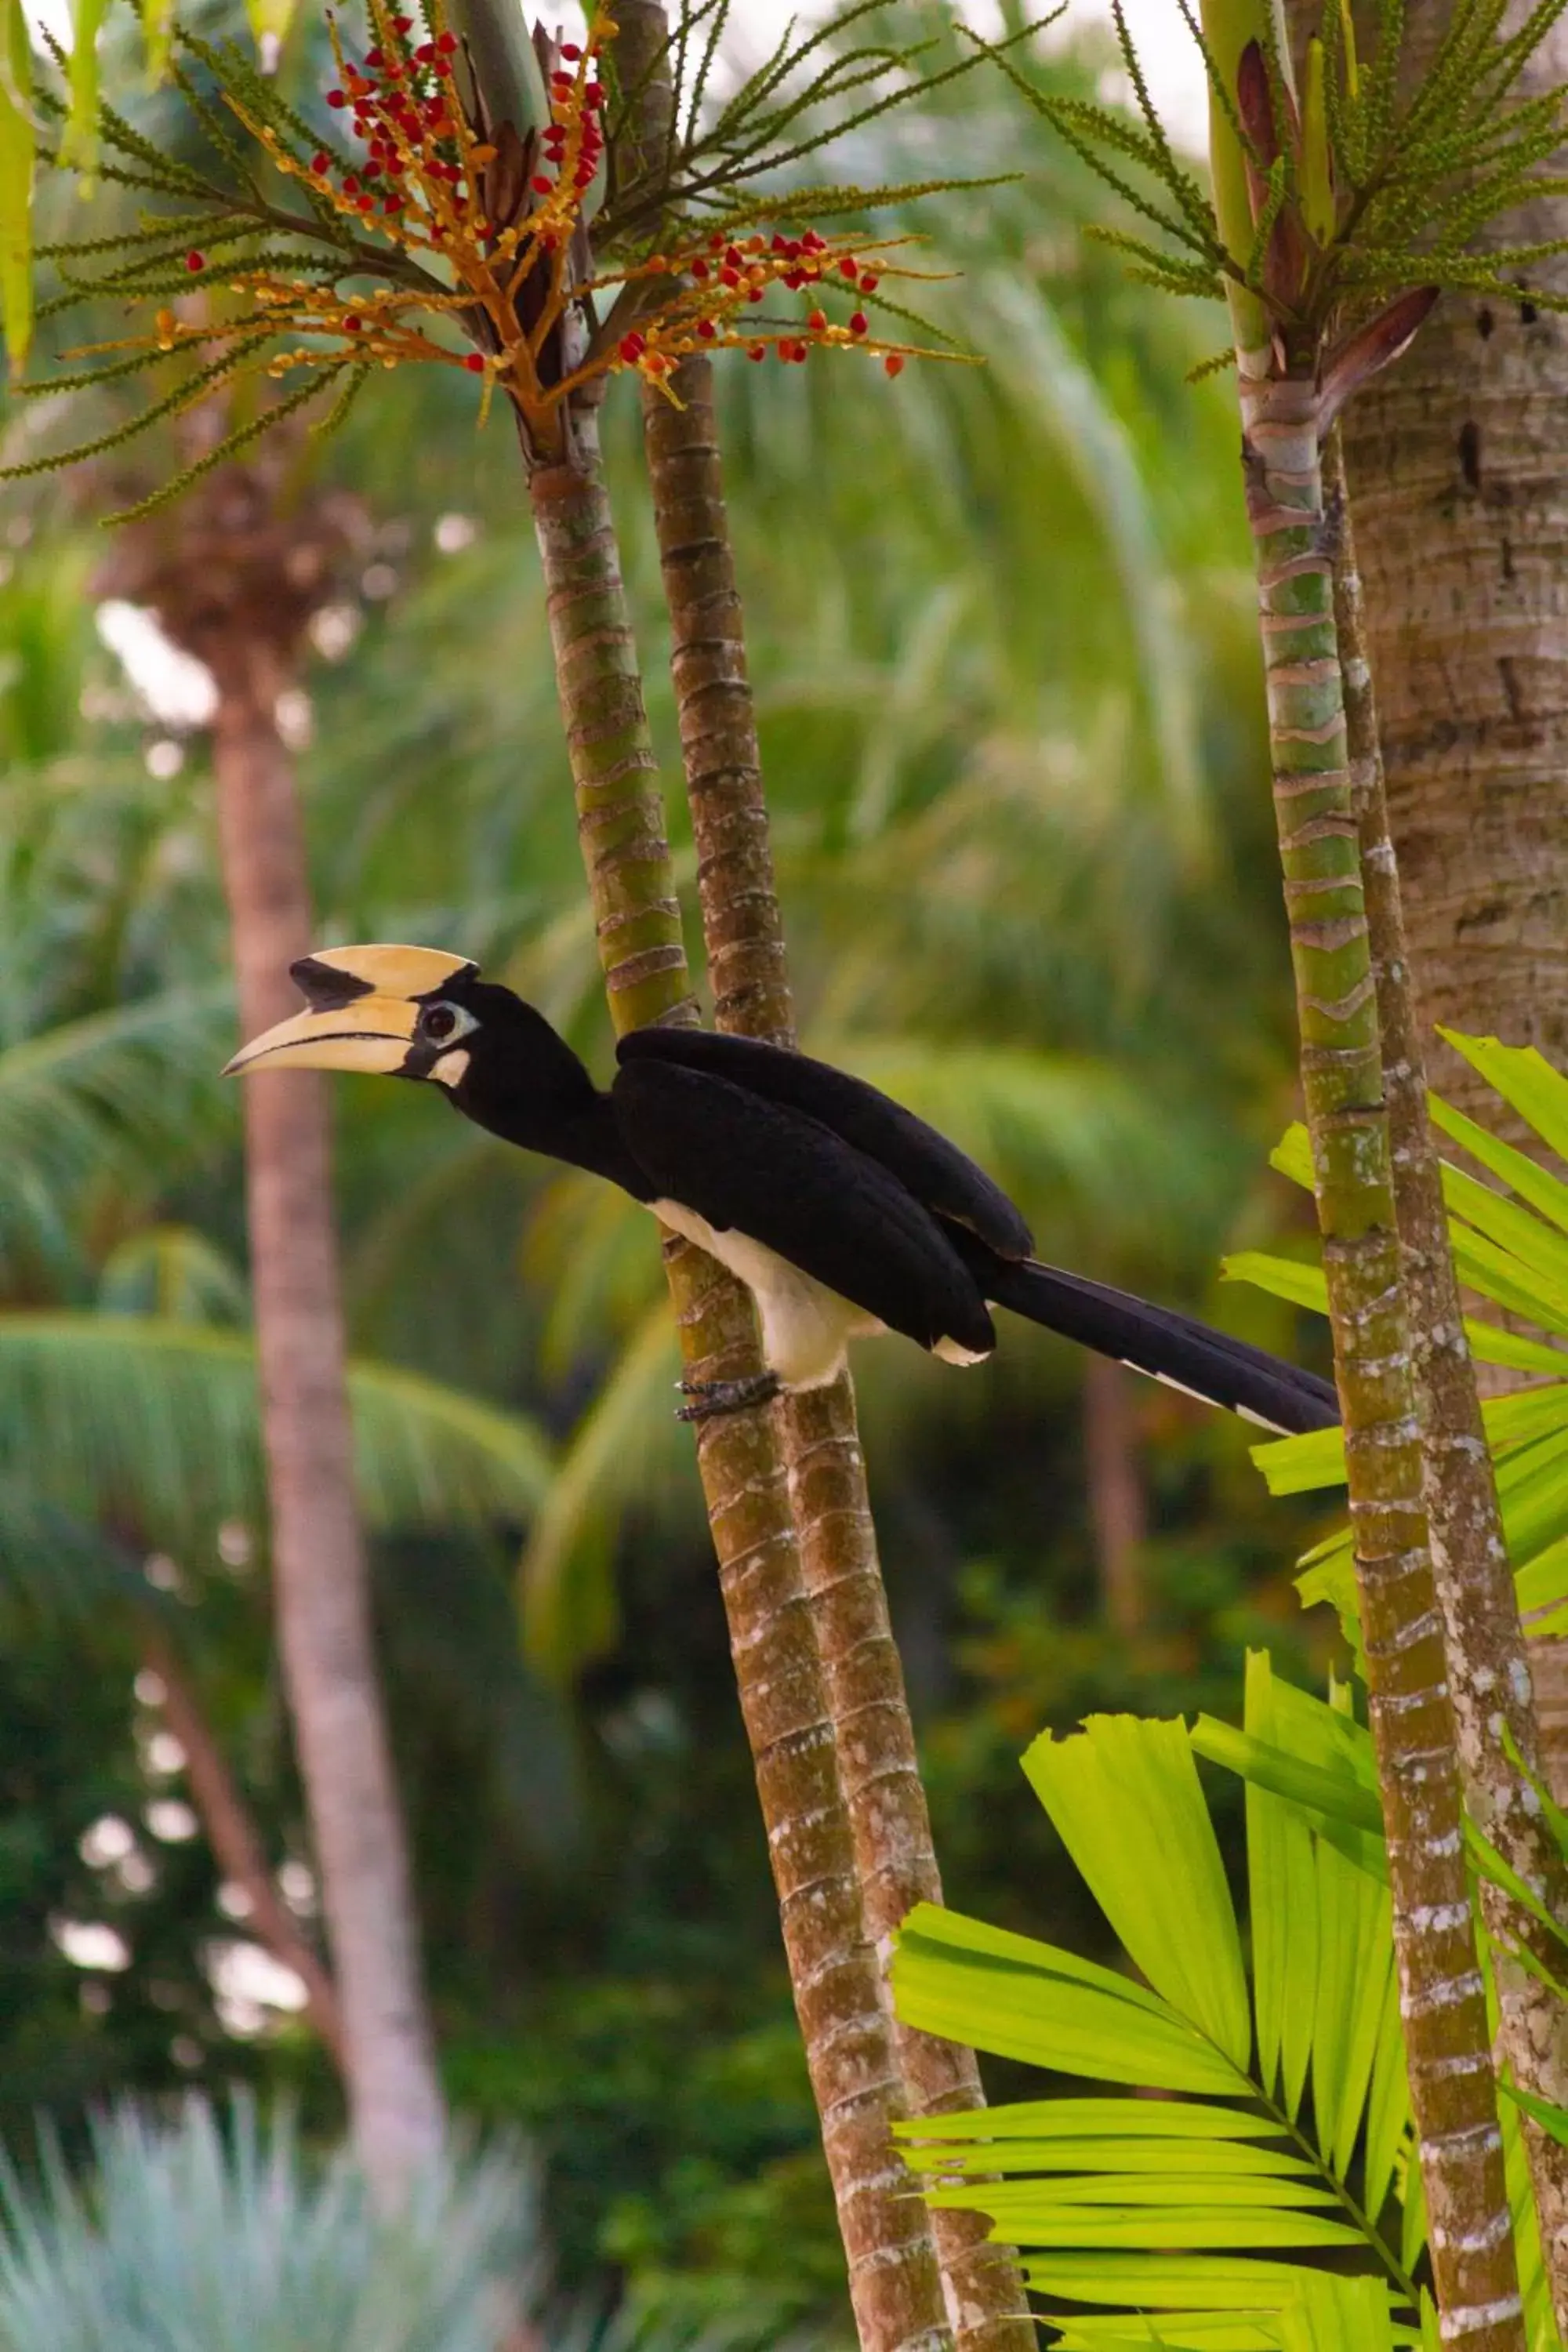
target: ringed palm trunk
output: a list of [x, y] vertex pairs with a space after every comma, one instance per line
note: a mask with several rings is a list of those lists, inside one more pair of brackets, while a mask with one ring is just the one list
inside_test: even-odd
[[[405, 1839], [382, 1706], [364, 1547], [357, 1509], [331, 1193], [327, 1098], [318, 1076], [278, 1071], [247, 1082], [243, 1094], [247, 1207], [276, 1624], [294, 1742], [319, 1872], [354, 2147], [379, 2198], [391, 2204], [441, 2147], [445, 2122], [425, 2000]], [[171, 637], [208, 667], [217, 689], [212, 733], [222, 879], [230, 914], [241, 1033], [250, 1036], [297, 1009], [288, 966], [314, 944], [301, 817], [292, 764], [275, 713], [310, 612], [326, 594], [354, 520], [341, 499], [298, 498], [295, 438], [284, 427], [255, 465], [223, 467], [186, 497], [178, 510], [121, 535], [97, 584], [153, 607]], [[221, 410], [209, 404], [184, 419], [188, 455], [211, 446], [222, 431]]]
[[[279, 1071], [246, 1083], [247, 1187], [278, 1630], [342, 2012], [343, 2050], [355, 2144], [373, 2180], [392, 2199], [439, 2149], [445, 2126], [421, 1979], [408, 1862], [375, 1665], [367, 1566], [355, 1496], [331, 1194], [327, 1099], [319, 1076]], [[199, 647], [218, 685], [213, 735], [223, 877], [231, 919], [242, 1034], [253, 1036], [296, 1009], [288, 966], [313, 945], [300, 814], [292, 768], [273, 717], [288, 668], [264, 639], [243, 628]]]
[[[1341, 515], [1334, 541], [1334, 611], [1345, 697], [1351, 782], [1356, 803], [1370, 952], [1375, 982], [1400, 1252], [1422, 1430], [1426, 1497], [1435, 1582], [1447, 1629], [1447, 1669], [1461, 1776], [1469, 1811], [1519, 1877], [1538, 1891], [1555, 1917], [1568, 1916], [1568, 1874], [1539, 1811], [1502, 1748], [1502, 1729], [1534, 1772], [1542, 1764], [1526, 1653], [1448, 1235], [1437, 1149], [1427, 1112], [1425, 1057], [1404, 920], [1400, 871], [1391, 835], [1363, 593], [1344, 492], [1343, 458], [1336, 432], [1324, 452], [1329, 507]], [[1480, 1898], [1496, 1955], [1500, 2046], [1517, 2084], [1557, 2104], [1568, 2104], [1568, 2012], [1548, 1982], [1503, 1956], [1521, 1945], [1551, 1977], [1556, 1938], [1487, 1879]], [[1528, 2121], [1523, 2125], [1545, 2259], [1560, 2332], [1568, 2332], [1568, 2150]]]
[[[679, 406], [648, 386], [643, 391], [645, 439], [672, 635], [672, 664], [715, 1022], [721, 1029], [792, 1047], [795, 1041], [782, 919], [774, 890], [760, 759], [722, 484], [710, 362], [697, 354], [683, 361], [673, 385]], [[893, 1933], [916, 1902], [942, 1900], [900, 1659], [892, 1637], [859, 1444], [852, 1382], [847, 1374], [830, 1389], [782, 1400], [776, 1411], [806, 1593], [811, 1602], [868, 1935], [884, 1970]], [[1018, 2270], [1008, 2251], [991, 2245], [981, 2216], [935, 2212], [931, 2219], [960, 2352], [1032, 2352], [1035, 2336]], [[916, 2116], [982, 2105], [984, 2098], [973, 2053], [893, 2021], [905, 2112]]]
[[1402, 2012], [1444, 2343], [1522, 2352], [1522, 2320], [1497, 2120], [1496, 2093], [1465, 1867], [1455, 1726], [1426, 1523], [1413, 1359], [1404, 1305], [1375, 992], [1349, 764], [1312, 358], [1277, 373], [1265, 353], [1239, 348], [1244, 463], [1266, 669], [1275, 805], [1300, 1028], [1301, 1072], [1342, 1409], [1372, 1727], [1387, 1834]]
[[[939, 2352], [950, 2341], [927, 2216], [889, 2151], [889, 2118], [901, 2110], [901, 2087], [877, 1959], [864, 1935], [852, 1838], [839, 1790], [831, 1726], [783, 1468], [765, 1409], [700, 1423], [697, 1448], [745, 1724], [753, 1758], [792, 1983], [847, 2263], [851, 2300], [863, 2352]], [[657, 772], [592, 413], [575, 419], [575, 457], [530, 467], [530, 488], [545, 578], [556, 674], [608, 1001], [617, 1034], [654, 1022], [694, 1019]], [[702, 1254], [669, 1235], [663, 1248], [685, 1362], [702, 1377], [734, 1377], [757, 1368], [755, 1321], [746, 1292]]]
[[[1558, 1067], [1568, 1066], [1568, 655], [1563, 623], [1568, 483], [1562, 462], [1562, 419], [1568, 394], [1568, 334], [1563, 319], [1532, 304], [1448, 293], [1405, 359], [1357, 399], [1344, 423], [1345, 457], [1366, 594], [1368, 640], [1377, 678], [1391, 827], [1400, 863], [1420, 1035], [1439, 1092], [1529, 1151], [1541, 1145], [1500, 1106], [1479, 1075], [1435, 1035], [1439, 1024], [1536, 1046]], [[1531, 1644], [1543, 1760], [1558, 1798], [1568, 1798], [1568, 1642], [1549, 1639]], [[1568, 200], [1547, 196], [1480, 234], [1477, 247], [1568, 236]], [[1568, 26], [1559, 23], [1534, 51], [1517, 86], [1521, 96], [1540, 94], [1568, 80]], [[1412, 13], [1405, 44], [1407, 72], [1419, 74], [1453, 18], [1451, 0]], [[1484, 1385], [1494, 1391], [1519, 1384], [1520, 1374], [1485, 1366]], [[1561, 295], [1568, 269], [1548, 263], [1541, 282]]]

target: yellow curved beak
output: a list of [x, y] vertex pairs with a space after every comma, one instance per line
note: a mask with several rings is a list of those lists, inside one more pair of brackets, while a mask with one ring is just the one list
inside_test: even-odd
[[292, 976], [310, 1002], [307, 1010], [276, 1025], [244, 1047], [226, 1066], [224, 1076], [244, 1073], [261, 1066], [397, 1074], [404, 1066], [424, 1000], [458, 977], [478, 970], [468, 959], [425, 948], [376, 944], [323, 950], [293, 964]]
[[276, 1025], [244, 1047], [226, 1066], [223, 1076], [240, 1074], [260, 1066], [397, 1073], [406, 1057], [420, 1008], [410, 1002], [370, 993], [333, 1012], [308, 1010]]

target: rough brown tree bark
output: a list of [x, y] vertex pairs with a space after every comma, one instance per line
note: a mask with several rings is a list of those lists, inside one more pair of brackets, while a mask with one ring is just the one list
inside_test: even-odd
[[[1370, 953], [1375, 984], [1401, 1259], [1419, 1409], [1434, 1580], [1445, 1621], [1448, 1678], [1467, 1808], [1510, 1866], [1559, 1919], [1568, 1915], [1568, 1876], [1535, 1800], [1503, 1750], [1502, 1730], [1533, 1771], [1542, 1762], [1531, 1679], [1448, 1235], [1436, 1141], [1427, 1112], [1425, 1057], [1411, 980], [1398, 863], [1392, 841], [1353, 530], [1346, 513], [1334, 534], [1334, 609], [1344, 688], [1351, 784], [1358, 823]], [[1491, 1882], [1481, 1881], [1482, 1911], [1496, 1948], [1500, 2047], [1519, 2086], [1560, 2105], [1568, 2104], [1568, 2011], [1551, 1986], [1557, 1939]], [[1529, 2122], [1524, 2127], [1534, 2196], [1559, 2329], [1568, 2323], [1568, 2150]], [[1338, 436], [1331, 435], [1325, 456], [1325, 488], [1332, 505], [1343, 508], [1343, 467]], [[1546, 1979], [1505, 1957], [1514, 1946], [1531, 1953]]]
[[[693, 355], [678, 371], [673, 402], [650, 387], [644, 390], [645, 438], [672, 638], [672, 667], [715, 1019], [720, 1028], [791, 1046], [795, 1039], [782, 918], [773, 887], [767, 814], [723, 488], [710, 362]], [[893, 1933], [915, 1901], [942, 1899], [900, 1660], [892, 1636], [860, 1452], [852, 1383], [847, 1374], [829, 1390], [782, 1400], [775, 1409], [806, 1591], [811, 1601], [868, 1934], [885, 1964]], [[1016, 2266], [1005, 2250], [990, 2245], [980, 2216], [942, 2212], [931, 2216], [954, 2333], [963, 2352], [1030, 2352], [1035, 2335]], [[904, 2111], [918, 2115], [984, 2103], [973, 2053], [893, 2021]]]
[[[1342, 425], [1394, 838], [1421, 1024], [1433, 1084], [1459, 1108], [1530, 1149], [1530, 1140], [1471, 1068], [1436, 1037], [1438, 1024], [1535, 1045], [1560, 1067], [1568, 1065], [1568, 471], [1562, 463], [1562, 420], [1568, 395], [1568, 320], [1522, 299], [1517, 304], [1448, 293], [1406, 356], [1353, 402]], [[1559, 1797], [1568, 1796], [1568, 1643], [1531, 1645], [1543, 1760]], [[1480, 233], [1477, 247], [1568, 236], [1568, 199], [1549, 197]], [[1413, 80], [1422, 73], [1454, 15], [1449, 0], [1410, 15], [1403, 70]], [[1518, 87], [1533, 95], [1568, 80], [1568, 26], [1559, 24], [1537, 48]], [[1568, 263], [1561, 257], [1538, 275], [1557, 294], [1568, 285]], [[1519, 1377], [1485, 1367], [1485, 1385], [1500, 1389]]]
[[[367, 1564], [356, 1503], [332, 1204], [327, 1099], [314, 1073], [262, 1073], [244, 1088], [247, 1188], [277, 1628], [342, 2016], [345, 2070], [355, 2148], [379, 2193], [390, 2201], [441, 2147], [445, 2122], [422, 1984], [407, 1855], [374, 1655]], [[276, 716], [308, 617], [327, 588], [342, 526], [328, 505], [285, 513], [274, 489], [289, 454], [279, 436], [260, 465], [223, 469], [174, 511], [121, 538], [105, 584], [153, 608], [169, 636], [208, 666], [218, 693], [212, 730], [222, 876], [230, 911], [241, 1035], [251, 1036], [298, 1009], [288, 966], [314, 944], [299, 793]]]

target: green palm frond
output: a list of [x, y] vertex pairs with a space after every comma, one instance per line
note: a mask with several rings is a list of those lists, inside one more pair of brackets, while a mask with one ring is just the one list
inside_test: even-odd
[[[1496, 1180], [1499, 1191], [1445, 1160], [1442, 1175], [1457, 1269], [1468, 1288], [1538, 1328], [1540, 1338], [1470, 1318], [1465, 1327], [1475, 1356], [1542, 1378], [1508, 1395], [1483, 1400], [1482, 1409], [1521, 1613], [1535, 1634], [1568, 1632], [1568, 1182], [1433, 1096], [1429, 1101], [1434, 1122]], [[1534, 1050], [1443, 1032], [1552, 1152], [1568, 1157], [1568, 1081]], [[1343, 1438], [1332, 1429], [1255, 1447], [1254, 1457], [1275, 1494], [1314, 1492], [1344, 1483]], [[1359, 1631], [1349, 1528], [1339, 1530], [1305, 1557], [1299, 1584], [1304, 1600], [1333, 1604], [1352, 1643]], [[1225, 1261], [1226, 1274], [1321, 1313], [1327, 1308], [1319, 1268], [1264, 1253], [1245, 1253]], [[1304, 1131], [1293, 1126], [1271, 1158], [1279, 1171], [1310, 1190], [1312, 1175]]]
[[636, 1326], [573, 1435], [532, 1528], [519, 1571], [524, 1640], [529, 1657], [543, 1675], [557, 1682], [612, 1644], [617, 1629], [610, 1554], [615, 1531], [629, 1508], [689, 1470], [690, 1440], [672, 1411], [681, 1362], [667, 1300], [660, 1295]]
[[209, 1237], [187, 1226], [160, 1223], [134, 1232], [113, 1249], [100, 1268], [97, 1301], [101, 1312], [148, 1317], [180, 1323], [242, 1324], [248, 1319], [249, 1301], [244, 1278], [238, 1267]]
[[[1071, 2075], [1168, 2094], [1153, 2100], [1066, 2096], [900, 2126], [906, 2160], [944, 2184], [926, 2192], [932, 2204], [982, 2211], [1023, 2254], [1029, 2284], [1056, 2302], [1209, 2315], [1195, 2337], [1175, 2326], [1161, 2340], [1275, 2345], [1281, 2314], [1325, 2250], [1359, 2257], [1386, 2326], [1392, 2311], [1410, 2341], [1424, 2221], [1405, 2198], [1410, 2119], [1386, 1883], [1342, 1843], [1344, 1809], [1355, 1826], [1367, 1792], [1364, 1735], [1331, 1705], [1276, 1684], [1264, 1658], [1250, 1662], [1247, 1733], [1279, 1748], [1331, 1808], [1312, 1818], [1267, 1787], [1248, 1785], [1247, 1819], [1252, 1940], [1251, 1975], [1184, 1724], [1094, 1717], [1077, 1737], [1035, 1743], [1024, 1770], [1139, 1975], [1110, 1970], [1057, 1948], [923, 1905], [904, 1924], [894, 1965], [895, 2006], [908, 2023]], [[1219, 2314], [1254, 2331], [1226, 2337]], [[1117, 2341], [1110, 2322], [1084, 2343]]]
[[188, 2101], [171, 2119], [125, 2104], [91, 2123], [92, 2176], [82, 2184], [48, 2142], [36, 2179], [0, 2161], [0, 2340], [9, 2352], [131, 2352], [131, 2347], [188, 2345], [255, 2352], [287, 2344], [292, 2352], [342, 2352], [350, 2345], [375, 2346], [378, 2352], [498, 2352], [509, 2319], [532, 2305], [543, 2287], [533, 2186], [527, 2166], [505, 2147], [480, 2154], [459, 2146], [412, 2184], [395, 2218], [377, 2215], [362, 2175], [343, 2152], [316, 2163], [286, 2112], [267, 2120], [242, 2093], [222, 2115], [200, 2098]]
[[232, 993], [225, 988], [168, 991], [131, 1004], [56, 1024], [0, 1050], [0, 1247], [43, 1237], [58, 1244], [68, 1202], [84, 1181], [177, 1161], [222, 1113], [216, 1081]]
[[[228, 1517], [258, 1520], [264, 1512], [254, 1349], [247, 1336], [195, 1324], [114, 1314], [0, 1313], [0, 1477], [77, 1517], [107, 1520], [124, 1510], [164, 1539], [177, 1539]], [[530, 1520], [549, 1484], [548, 1448], [530, 1422], [396, 1367], [360, 1361], [350, 1369], [359, 1494], [369, 1518], [384, 1526]]]

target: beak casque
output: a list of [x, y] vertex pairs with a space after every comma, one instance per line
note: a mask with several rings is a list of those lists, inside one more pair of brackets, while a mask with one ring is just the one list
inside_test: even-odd
[[279, 1024], [244, 1047], [226, 1066], [224, 1076], [245, 1073], [258, 1066], [331, 1069], [395, 1074], [404, 1067], [420, 1013], [422, 1001], [478, 969], [470, 961], [441, 951], [408, 946], [369, 945], [327, 950], [295, 962], [290, 973], [309, 1001], [307, 1010]]

